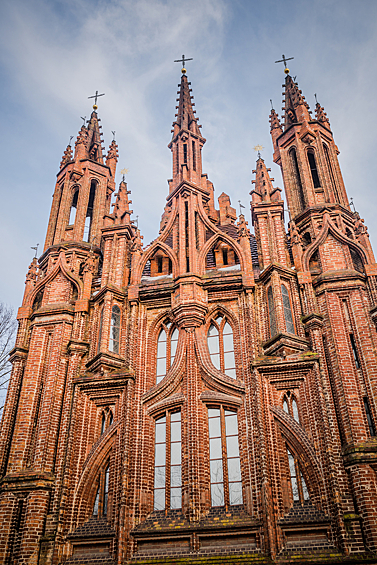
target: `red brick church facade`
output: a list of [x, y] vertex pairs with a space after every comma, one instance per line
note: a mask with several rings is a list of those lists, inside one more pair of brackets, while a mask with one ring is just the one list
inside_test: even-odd
[[253, 183], [251, 210], [255, 235], [251, 235], [243, 214], [238, 217], [227, 194], [220, 194], [216, 209], [213, 184], [202, 171], [203, 138], [193, 107], [190, 84], [183, 71], [171, 141], [173, 170], [158, 237], [144, 249], [140, 232], [131, 219], [129, 192], [123, 179], [112, 208], [118, 148], [114, 140], [104, 158], [97, 106], [78, 134], [74, 153], [68, 145], [60, 165], [43, 254], [29, 266], [23, 302], [18, 312], [19, 330], [11, 358], [13, 370], [1, 425], [0, 466], [0, 564], [95, 564], [304, 563], [377, 562], [377, 334], [377, 267], [364, 221], [350, 209], [337, 157], [338, 152], [325, 111], [317, 102], [314, 117], [292, 76], [286, 75], [283, 123], [272, 109], [270, 119], [275, 162], [281, 167], [290, 219], [288, 235], [284, 225], [284, 203], [262, 158], [258, 157]]

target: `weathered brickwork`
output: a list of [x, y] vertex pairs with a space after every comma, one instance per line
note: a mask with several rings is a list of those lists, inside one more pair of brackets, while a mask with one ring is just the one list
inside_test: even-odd
[[232, 208], [229, 196], [221, 193], [216, 209], [213, 185], [202, 171], [201, 152], [204, 142], [193, 107], [190, 84], [183, 69], [171, 142], [173, 169], [158, 237], [146, 248], [132, 219], [127, 184], [122, 180], [111, 208], [118, 154], [115, 140], [104, 158], [97, 106], [79, 132], [74, 149], [66, 147], [58, 174], [43, 255], [32, 262], [27, 273], [24, 298], [18, 313], [19, 329], [11, 359], [13, 370], [1, 425], [0, 446], [0, 564], [69, 565], [276, 563], [377, 563], [377, 332], [377, 266], [364, 222], [349, 206], [329, 121], [319, 103], [313, 118], [298, 86], [287, 73], [283, 123], [272, 109], [270, 119], [275, 162], [280, 165], [291, 219], [286, 233], [281, 189], [275, 187], [262, 157], [257, 159], [250, 207], [255, 235], [251, 235], [245, 217]]

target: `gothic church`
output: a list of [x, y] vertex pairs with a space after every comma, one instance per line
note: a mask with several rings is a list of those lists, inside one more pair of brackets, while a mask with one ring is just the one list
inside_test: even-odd
[[113, 140], [105, 158], [96, 103], [90, 118], [79, 131], [74, 150], [68, 146], [60, 163], [43, 254], [32, 261], [27, 274], [16, 343], [11, 355], [13, 369], [1, 426], [0, 447], [0, 565], [240, 564], [377, 563], [377, 267], [364, 221], [350, 209], [329, 119], [318, 102], [313, 117], [301, 91], [286, 69], [283, 117], [272, 110], [269, 118], [275, 161], [281, 168], [290, 220], [286, 233], [281, 189], [276, 187], [261, 156], [255, 165], [251, 206], [253, 236], [243, 215], [238, 216], [225, 192], [215, 200], [213, 185], [202, 169], [203, 136], [193, 106], [190, 84], [183, 68], [171, 138], [172, 172], [158, 236], [147, 248], [131, 216], [129, 191], [124, 179], [116, 190], [117, 143]]

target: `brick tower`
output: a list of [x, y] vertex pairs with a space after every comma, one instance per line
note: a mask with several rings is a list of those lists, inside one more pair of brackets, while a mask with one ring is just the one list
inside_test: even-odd
[[297, 85], [286, 71], [284, 125], [273, 109], [270, 118], [275, 163], [281, 166], [290, 219], [288, 235], [285, 229], [281, 189], [274, 187], [264, 160], [258, 156], [253, 183], [251, 210], [255, 235], [251, 235], [243, 214], [238, 217], [228, 195], [222, 192], [215, 207], [214, 187], [202, 170], [202, 137], [186, 72], [183, 68], [171, 141], [172, 173], [158, 237], [146, 248], [132, 219], [126, 182], [120, 182], [113, 210], [110, 204], [115, 188], [117, 146], [114, 140], [104, 160], [97, 106], [78, 134], [74, 154], [68, 145], [58, 172], [44, 252], [28, 269], [15, 349], [11, 353], [13, 370], [1, 426], [0, 447], [0, 565], [70, 565], [276, 563], [377, 563], [377, 443], [375, 435], [377, 387], [376, 372], [377, 269], [363, 219], [349, 208], [330, 125], [323, 108], [317, 103], [314, 120]]

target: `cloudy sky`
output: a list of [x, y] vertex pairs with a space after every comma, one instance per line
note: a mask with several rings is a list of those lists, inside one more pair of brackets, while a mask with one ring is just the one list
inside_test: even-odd
[[283, 187], [279, 170], [273, 162], [268, 120], [271, 98], [279, 114], [282, 104], [283, 64], [273, 64], [283, 54], [295, 57], [289, 66], [310, 106], [314, 108], [314, 92], [327, 112], [341, 154], [340, 161], [347, 189], [369, 228], [372, 244], [377, 245], [374, 148], [377, 123], [375, 104], [377, 36], [377, 2], [372, 0], [156, 0], [2, 0], [0, 8], [0, 81], [1, 103], [0, 231], [2, 275], [0, 279], [0, 300], [17, 308], [21, 302], [26, 272], [33, 254], [31, 247], [38, 243], [43, 246], [58, 166], [70, 136], [76, 136], [82, 122], [80, 116], [90, 116], [92, 102], [87, 98], [97, 90], [106, 94], [98, 102], [106, 148], [112, 139], [111, 130], [115, 130], [120, 154], [119, 168], [128, 167], [128, 186], [132, 193], [134, 216], [138, 215], [145, 245], [156, 237], [167, 191], [167, 179], [171, 177], [170, 133], [181, 66], [173, 61], [183, 54], [194, 59], [187, 66], [203, 134], [207, 141], [203, 152], [204, 170], [214, 182], [217, 196], [223, 191], [229, 193], [234, 206], [239, 199], [249, 209], [251, 172], [257, 159], [253, 148], [257, 143], [264, 146], [263, 156], [278, 186]]

